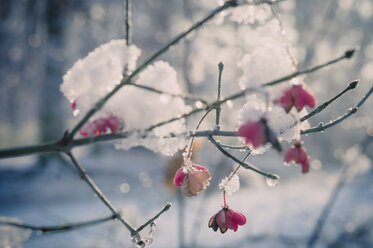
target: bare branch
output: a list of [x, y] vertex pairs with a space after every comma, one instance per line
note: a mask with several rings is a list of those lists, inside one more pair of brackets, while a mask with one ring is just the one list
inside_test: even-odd
[[333, 120], [326, 124], [322, 123], [321, 122], [318, 126], [309, 128], [310, 129], [302, 130], [301, 133], [302, 135], [316, 132], [321, 132], [328, 128], [329, 128], [341, 122], [349, 117], [358, 111], [358, 110], [364, 103], [369, 97], [372, 94], [373, 90], [373, 85], [368, 92], [355, 107], [348, 109], [346, 113], [339, 117], [334, 120]]
[[73, 230], [101, 224], [115, 219], [115, 218], [114, 214], [110, 216], [104, 217], [90, 220], [72, 223], [68, 223], [59, 225], [51, 226], [38, 226], [27, 224], [20, 223], [16, 221], [4, 221], [0, 220], [0, 224], [13, 226], [21, 228], [33, 230], [38, 231], [45, 233], [69, 231]]
[[91, 188], [99, 198], [109, 209], [113, 214], [115, 219], [116, 217], [130, 232], [132, 237], [138, 233], [136, 231], [122, 216], [114, 207], [112, 204], [106, 197], [100, 189], [95, 183], [92, 178], [88, 175], [84, 167], [81, 166], [76, 159], [72, 154], [73, 153], [67, 153], [67, 154], [73, 163], [74, 166], [77, 170], [80, 176]]

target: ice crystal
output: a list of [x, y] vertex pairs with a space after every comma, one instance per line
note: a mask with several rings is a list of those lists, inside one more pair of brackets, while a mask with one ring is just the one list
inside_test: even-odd
[[220, 189], [224, 190], [227, 195], [230, 195], [238, 191], [240, 187], [239, 178], [238, 174], [236, 174], [232, 176], [230, 180], [229, 181], [229, 177], [224, 178], [219, 184], [219, 189]]

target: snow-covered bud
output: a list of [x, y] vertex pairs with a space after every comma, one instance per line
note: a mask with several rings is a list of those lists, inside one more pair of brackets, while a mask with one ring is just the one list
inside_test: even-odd
[[110, 115], [106, 117], [99, 118], [93, 121], [88, 121], [79, 131], [80, 134], [85, 137], [92, 136], [98, 136], [102, 134], [107, 132], [109, 128], [112, 134], [116, 134], [119, 130], [123, 128], [123, 125], [120, 120], [116, 117], [112, 115]]
[[183, 167], [178, 170], [175, 174], [174, 179], [174, 184], [179, 187], [183, 187], [183, 194], [189, 197], [195, 196], [200, 192], [206, 189], [206, 188], [209, 184], [209, 180], [211, 179], [211, 175], [207, 169], [205, 167], [197, 165], [191, 165], [193, 166], [189, 169]]
[[267, 120], [263, 118], [262, 118], [258, 121], [254, 122], [250, 120], [246, 121], [247, 122], [240, 126], [237, 132], [237, 135], [245, 138], [245, 143], [247, 144], [245, 145], [250, 144], [255, 148], [257, 148], [267, 143], [267, 142], [271, 143], [274, 148], [279, 151], [283, 150], [282, 149], [280, 143], [277, 138], [276, 135], [267, 124]]
[[208, 224], [209, 227], [216, 231], [220, 229], [221, 233], [225, 233], [228, 229], [234, 230], [236, 232], [238, 228], [238, 225], [244, 225], [246, 222], [246, 216], [241, 213], [235, 210], [231, 209], [230, 210], [228, 206], [224, 206], [222, 210], [221, 210], [216, 214], [211, 217]]
[[304, 106], [315, 107], [316, 105], [316, 100], [312, 93], [307, 90], [304, 89], [302, 85], [294, 85], [290, 88], [286, 89], [283, 93], [282, 97], [279, 99], [275, 100], [275, 103], [281, 104], [288, 113], [294, 105], [296, 109], [299, 113], [303, 108]]
[[285, 153], [284, 161], [286, 164], [292, 161], [293, 162], [296, 164], [301, 164], [302, 166], [302, 173], [307, 173], [309, 170], [309, 158], [305, 148], [303, 148], [300, 142], [296, 142], [292, 147], [288, 149]]

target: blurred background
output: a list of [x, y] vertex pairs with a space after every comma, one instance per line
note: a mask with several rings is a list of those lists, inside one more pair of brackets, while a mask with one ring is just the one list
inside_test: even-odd
[[[208, 166], [213, 176], [211, 184], [204, 193], [193, 199], [183, 199], [168, 179], [179, 165], [173, 158], [163, 157], [139, 147], [127, 152], [115, 150], [112, 144], [99, 144], [76, 149], [79, 158], [104, 192], [135, 226], [140, 225], [158, 212], [168, 202], [172, 202], [174, 207], [159, 218], [152, 247], [305, 247], [308, 242], [315, 241], [316, 247], [373, 247], [373, 187], [372, 178], [373, 141], [372, 99], [368, 100], [359, 111], [339, 125], [325, 131], [303, 137], [311, 160], [311, 171], [306, 175], [301, 175], [299, 167], [284, 167], [281, 155], [271, 151], [254, 157], [249, 160], [262, 169], [280, 175], [280, 186], [269, 188], [264, 179], [246, 171], [240, 171], [241, 190], [228, 198], [230, 206], [246, 215], [248, 223], [236, 232], [229, 231], [223, 235], [207, 228], [208, 219], [218, 211], [223, 203], [217, 185], [235, 166], [202, 138], [195, 152], [195, 161]], [[124, 0], [18, 0], [0, 0], [0, 148], [41, 143], [56, 140], [77, 121], [72, 115], [70, 104], [59, 91], [62, 77], [73, 64], [98, 46], [111, 40], [125, 38], [124, 15]], [[356, 104], [372, 86], [373, 77], [373, 2], [369, 0], [332, 0], [326, 1], [288, 0], [274, 6], [285, 29], [280, 41], [289, 45], [301, 68], [307, 68], [343, 54], [345, 50], [354, 47], [359, 49], [353, 58], [306, 76], [304, 80], [322, 103], [342, 90], [353, 80], [360, 79], [359, 87], [345, 95], [320, 114], [310, 120], [311, 126], [334, 119]], [[27, 223], [38, 225], [50, 225], [91, 219], [111, 214], [78, 177], [66, 158], [53, 154], [0, 160], [0, 216], [16, 217]], [[242, 72], [237, 65], [244, 54], [251, 52], [267, 39], [280, 39], [263, 27], [272, 21], [274, 16], [258, 16], [247, 22], [233, 21], [230, 11], [216, 18], [161, 57], [177, 70], [180, 82], [185, 91], [213, 100], [216, 96], [217, 65], [220, 60], [225, 64], [222, 90], [223, 97], [239, 91], [238, 82]], [[219, 5], [217, 1], [180, 0], [176, 1], [137, 0], [132, 2], [133, 43], [142, 50], [141, 62], [177, 34]], [[115, 222], [76, 231], [43, 235], [0, 226], [0, 247], [58, 247], [126, 247], [130, 245], [129, 233], [119, 224]], [[223, 130], [235, 129], [237, 112], [245, 99], [241, 99], [222, 109]], [[187, 120], [192, 129], [200, 115]], [[7, 246], [10, 235], [18, 237], [18, 241]], [[203, 126], [209, 129], [213, 124], [212, 117]], [[233, 153], [239, 157], [245, 156], [238, 151]]]

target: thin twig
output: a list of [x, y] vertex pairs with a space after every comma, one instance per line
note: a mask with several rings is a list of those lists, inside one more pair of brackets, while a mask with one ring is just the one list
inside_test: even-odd
[[165, 212], [169, 210], [170, 209], [172, 205], [171, 203], [167, 203], [161, 211], [152, 218], [150, 219], [145, 223], [138, 228], [137, 229], [136, 231], [137, 233], [141, 231], [148, 225], [152, 223], [158, 218]]
[[334, 120], [330, 121], [329, 123], [325, 124], [321, 122], [318, 126], [309, 128], [310, 129], [302, 130], [301, 133], [302, 135], [316, 132], [321, 132], [341, 122], [352, 115], [357, 112], [357, 111], [364, 103], [369, 97], [373, 92], [373, 85], [368, 92], [360, 101], [355, 107], [348, 109], [348, 111], [346, 113], [339, 117]]
[[109, 209], [113, 214], [115, 219], [116, 217], [130, 232], [132, 237], [133, 236], [137, 234], [137, 233], [135, 229], [131, 226], [131, 224], [126, 221], [122, 216], [114, 207], [112, 204], [106, 197], [100, 189], [95, 183], [92, 178], [88, 175], [84, 167], [81, 166], [71, 152], [70, 153], [66, 153], [69, 157], [73, 163], [74, 167], [76, 168], [79, 173], [80, 177], [87, 183], [99, 198]]
[[301, 123], [302, 122], [319, 113], [327, 107], [327, 106], [340, 97], [348, 91], [352, 89], [355, 89], [358, 83], [358, 80], [356, 80], [352, 82], [346, 88], [334, 97], [331, 99], [318, 106], [318, 107], [308, 114], [300, 118]]
[[207, 105], [207, 101], [204, 99], [200, 97], [195, 96], [190, 94], [182, 93], [184, 94], [176, 94], [163, 91], [149, 86], [136, 84], [134, 83], [131, 83], [127, 84], [141, 89], [142, 89], [156, 93], [161, 94], [177, 97], [187, 100], [194, 101], [199, 101], [203, 103], [205, 105]]
[[126, 42], [127, 46], [131, 45], [132, 41], [132, 29], [131, 31], [132, 23], [132, 0], [125, 0], [126, 4], [125, 9], [125, 18]]
[[73, 230], [87, 227], [104, 223], [115, 219], [115, 215], [111, 215], [111, 216], [94, 219], [88, 221], [84, 221], [72, 223], [68, 223], [59, 225], [51, 226], [39, 226], [27, 224], [20, 223], [16, 221], [4, 221], [0, 220], [0, 225], [8, 225], [31, 230], [40, 231], [44, 233], [59, 232], [65, 231], [69, 231]]
[[271, 174], [268, 174], [260, 170], [253, 167], [248, 164], [243, 162], [234, 156], [232, 155], [219, 145], [215, 139], [211, 136], [209, 136], [209, 139], [211, 143], [215, 145], [218, 149], [220, 151], [226, 156], [242, 166], [243, 167], [247, 169], [249, 169], [255, 172], [268, 178], [275, 179], [277, 179], [278, 178]]
[[[224, 65], [221, 61], [218, 65], [219, 72], [218, 77], [218, 90], [216, 103], [220, 103], [221, 95], [221, 86], [222, 74], [224, 67]], [[219, 129], [220, 129], [220, 118], [221, 108], [221, 104], [218, 104], [216, 107], [216, 128]]]

